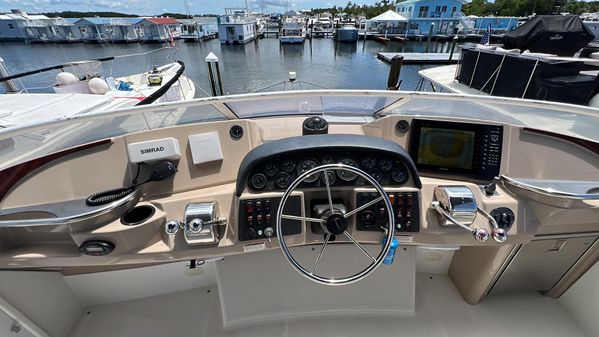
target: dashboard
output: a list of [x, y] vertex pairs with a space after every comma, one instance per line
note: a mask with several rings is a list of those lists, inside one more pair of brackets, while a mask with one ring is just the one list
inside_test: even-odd
[[[407, 182], [409, 174], [402, 161], [391, 156], [377, 154], [370, 151], [353, 151], [341, 149], [315, 152], [306, 151], [293, 155], [283, 155], [275, 157], [262, 164], [258, 165], [252, 170], [248, 183], [248, 189], [253, 192], [268, 191], [284, 191], [300, 175], [312, 169], [321, 165], [338, 163], [361, 169], [370, 175], [380, 184], [388, 186], [401, 186]], [[300, 187], [324, 187], [327, 177], [330, 186], [363, 186], [368, 184], [363, 178], [350, 171], [339, 170], [327, 172], [328, 177], [321, 173], [315, 174], [306, 178]]]

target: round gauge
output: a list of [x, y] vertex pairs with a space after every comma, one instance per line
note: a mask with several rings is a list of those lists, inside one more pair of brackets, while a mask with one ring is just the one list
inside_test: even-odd
[[376, 165], [376, 159], [370, 156], [368, 156], [361, 159], [361, 164], [363, 168], [367, 169], [371, 169], [375, 167]]
[[265, 176], [272, 177], [274, 176], [279, 172], [279, 168], [277, 164], [272, 162], [270, 162], [265, 165], [264, 172], [267, 175]]
[[322, 160], [322, 164], [324, 165], [329, 164], [333, 164], [334, 162], [334, 160], [332, 156], [328, 155], [326, 156], [324, 156]]
[[[345, 170], [337, 170], [337, 174], [339, 177], [341, 179], [348, 182], [353, 180], [357, 178], [357, 174], [353, 172]], [[358, 162], [350, 158], [344, 158], [339, 161], [339, 163], [357, 168], [359, 168], [359, 166]]]
[[275, 184], [278, 188], [282, 189], [286, 189], [291, 183], [292, 179], [291, 175], [285, 172], [279, 172], [275, 177]]
[[400, 184], [404, 183], [408, 178], [408, 177], [407, 173], [403, 167], [398, 167], [391, 172], [391, 178], [395, 183]]
[[402, 120], [399, 120], [396, 125], [396, 130], [400, 133], [406, 133], [410, 128], [410, 123], [406, 120]]
[[[319, 166], [319, 162], [317, 160], [313, 159], [305, 159], [298, 164], [297, 169], [298, 176], [318, 166]], [[318, 180], [320, 176], [320, 173], [316, 173], [305, 178], [304, 181], [308, 183], [312, 183]]]
[[381, 183], [382, 173], [379, 169], [372, 169], [367, 172], [370, 176], [372, 176], [377, 182]]
[[[335, 173], [332, 171], [327, 171], [327, 175], [326, 175], [328, 178], [329, 185], [333, 185], [335, 183], [336, 177]], [[324, 173], [321, 178], [322, 183], [325, 184], [326, 184], [326, 181]]]
[[294, 162], [291, 160], [286, 160], [282, 163], [281, 167], [284, 172], [290, 173], [294, 171], [296, 166]]
[[379, 160], [379, 168], [383, 171], [389, 171], [391, 170], [393, 166], [393, 162], [389, 159], [385, 158]]
[[264, 174], [260, 173], [255, 173], [257, 174], [252, 175], [250, 179], [250, 185], [252, 189], [259, 190], [263, 189], [266, 186], [267, 178]]

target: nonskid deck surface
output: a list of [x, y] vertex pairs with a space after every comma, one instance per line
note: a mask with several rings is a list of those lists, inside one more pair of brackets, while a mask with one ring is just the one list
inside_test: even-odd
[[286, 320], [273, 323], [223, 329], [220, 314], [218, 287], [214, 285], [141, 299], [90, 307], [86, 310], [70, 332], [69, 337], [142, 336], [146, 337], [159, 336], [177, 337], [202, 336], [364, 336], [372, 337], [385, 336], [457, 336], [461, 337], [476, 336], [524, 336], [528, 337], [587, 336], [558, 301], [533, 292], [489, 297], [476, 307], [465, 303], [447, 276], [418, 273], [416, 280], [416, 314], [392, 317], [352, 316]]

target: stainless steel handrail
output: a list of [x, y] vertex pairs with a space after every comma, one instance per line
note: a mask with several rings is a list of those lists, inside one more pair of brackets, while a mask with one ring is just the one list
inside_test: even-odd
[[[547, 179], [519, 179], [501, 175], [500, 178], [503, 185], [507, 190], [518, 196], [520, 196], [545, 204], [561, 208], [566, 208], [571, 207], [578, 208], [595, 206], [588, 202], [599, 201], [599, 181], [575, 181]], [[592, 190], [597, 190], [597, 193], [588, 193]]]

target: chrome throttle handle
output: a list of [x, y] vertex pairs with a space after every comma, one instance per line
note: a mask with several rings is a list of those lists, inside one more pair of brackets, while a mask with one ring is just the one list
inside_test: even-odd
[[490, 223], [492, 228], [491, 233], [492, 236], [495, 241], [501, 243], [505, 242], [508, 238], [508, 234], [507, 233], [504, 229], [499, 227], [495, 219], [488, 213], [478, 206], [477, 207], [477, 211], [483, 215], [484, 217], [488, 219]]
[[439, 201], [433, 201], [430, 206], [441, 215], [448, 221], [455, 225], [460, 227], [470, 232], [476, 240], [482, 243], [486, 242], [489, 238], [489, 234], [488, 231], [482, 228], [472, 228], [463, 224], [455, 219], [448, 213], [444, 210]]

